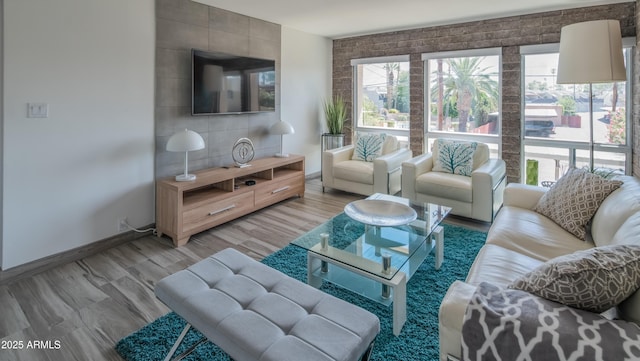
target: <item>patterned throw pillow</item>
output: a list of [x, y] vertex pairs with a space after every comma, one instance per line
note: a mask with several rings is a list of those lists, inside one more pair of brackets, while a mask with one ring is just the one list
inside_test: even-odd
[[522, 290], [553, 301], [572, 307], [599, 313], [603, 312], [619, 304], [640, 288], [640, 246], [634, 245], [615, 245], [611, 246], [596, 247], [552, 259], [511, 283], [508, 287]]
[[442, 172], [467, 176], [471, 176], [473, 169], [473, 156], [477, 146], [477, 142], [466, 142], [441, 139], [437, 139], [437, 154], [434, 154], [434, 160], [433, 171]]
[[606, 197], [622, 185], [623, 181], [605, 179], [586, 170], [573, 168], [557, 181], [541, 198], [535, 207], [535, 211], [551, 219], [561, 227], [584, 241], [586, 234], [586, 226]]
[[383, 145], [386, 138], [386, 134], [382, 133], [367, 133], [363, 134], [357, 134], [352, 160], [357, 160], [371, 162], [382, 154]]

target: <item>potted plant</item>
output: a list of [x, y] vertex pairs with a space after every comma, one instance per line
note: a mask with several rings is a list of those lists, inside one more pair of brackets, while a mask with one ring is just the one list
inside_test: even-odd
[[324, 102], [324, 111], [328, 132], [323, 134], [323, 150], [338, 148], [344, 146], [344, 132], [343, 134], [344, 125], [347, 120], [347, 107], [344, 100], [341, 96], [337, 95]]

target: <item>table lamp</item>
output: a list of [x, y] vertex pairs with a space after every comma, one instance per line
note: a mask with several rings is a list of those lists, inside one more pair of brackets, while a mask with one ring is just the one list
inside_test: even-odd
[[197, 132], [186, 129], [176, 133], [170, 137], [167, 143], [166, 150], [173, 152], [185, 152], [185, 159], [184, 174], [178, 175], [175, 178], [176, 181], [192, 181], [196, 179], [196, 176], [192, 174], [188, 174], [188, 152], [205, 148], [205, 144], [203, 139]]
[[562, 27], [561, 32], [557, 80], [557, 84], [589, 84], [590, 100], [590, 170], [594, 169], [593, 112], [593, 106], [592, 83], [608, 83], [626, 80], [626, 72], [624, 64], [620, 24], [618, 20], [598, 20], [572, 24]]
[[272, 134], [281, 135], [280, 153], [276, 153], [275, 157], [289, 157], [289, 154], [283, 153], [283, 134], [294, 134], [295, 130], [290, 123], [281, 120], [270, 127], [270, 133]]

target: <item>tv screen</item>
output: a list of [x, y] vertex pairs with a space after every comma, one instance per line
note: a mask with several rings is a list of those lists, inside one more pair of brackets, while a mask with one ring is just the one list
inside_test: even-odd
[[192, 49], [192, 115], [199, 115], [275, 111], [275, 61], [271, 60], [239, 56], [216, 52], [210, 52]]

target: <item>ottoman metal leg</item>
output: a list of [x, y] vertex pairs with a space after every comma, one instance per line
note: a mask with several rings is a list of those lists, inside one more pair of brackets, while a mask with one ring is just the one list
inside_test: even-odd
[[[188, 322], [185, 327], [168, 353], [163, 361], [168, 361], [172, 360], [172, 357], [181, 343], [184, 338], [191, 327], [191, 326]], [[177, 361], [181, 360], [187, 356], [195, 350], [195, 348], [208, 339], [202, 337], [199, 341], [189, 348], [184, 352], [176, 357], [173, 361]]]
[[174, 344], [165, 358], [164, 361], [169, 361], [181, 343], [187, 333], [191, 327], [191, 326], [188, 322], [185, 327]]
[[374, 346], [375, 340], [371, 342], [371, 343], [365, 352], [360, 359], [362, 361], [369, 361], [369, 359], [370, 357]]

